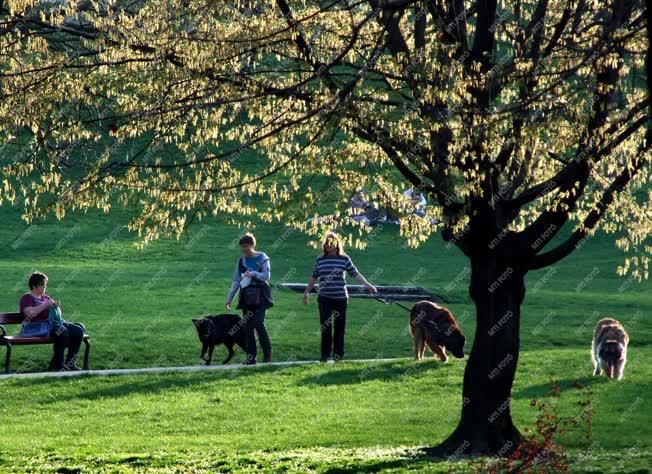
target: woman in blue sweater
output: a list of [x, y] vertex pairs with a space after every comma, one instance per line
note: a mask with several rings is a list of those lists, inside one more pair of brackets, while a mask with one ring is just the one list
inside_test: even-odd
[[304, 304], [308, 304], [310, 292], [319, 280], [318, 300], [321, 328], [321, 361], [325, 363], [332, 354], [334, 362], [340, 361], [344, 355], [344, 339], [348, 298], [344, 273], [346, 272], [373, 293], [377, 292], [376, 288], [367, 281], [358, 271], [349, 257], [344, 252], [342, 243], [338, 235], [330, 231], [325, 237], [322, 246], [323, 254], [316, 259], [313, 273], [308, 282], [303, 298]]
[[235, 294], [239, 292], [237, 308], [243, 310], [243, 317], [242, 322], [244, 326], [247, 356], [245, 364], [251, 365], [256, 364], [257, 350], [255, 334], [257, 334], [263, 352], [264, 362], [271, 362], [272, 353], [270, 340], [265, 324], [266, 309], [273, 307], [273, 302], [270, 287], [268, 283], [271, 275], [269, 257], [263, 252], [255, 251], [256, 241], [252, 234], [245, 234], [240, 238], [239, 243], [243, 255], [237, 261], [233, 276], [231, 288], [228, 294], [225, 306], [230, 311]]

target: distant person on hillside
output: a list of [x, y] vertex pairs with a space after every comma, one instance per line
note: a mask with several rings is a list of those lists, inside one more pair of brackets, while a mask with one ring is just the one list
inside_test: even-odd
[[321, 329], [321, 361], [326, 362], [331, 355], [336, 363], [344, 357], [344, 341], [348, 295], [344, 274], [345, 271], [363, 285], [372, 293], [377, 293], [376, 288], [367, 281], [358, 271], [349, 257], [345, 254], [342, 242], [338, 235], [333, 232], [328, 232], [325, 237], [322, 246], [323, 254], [316, 259], [314, 269], [305, 291], [303, 300], [304, 304], [308, 304], [310, 292], [319, 280], [318, 301]]
[[362, 187], [357, 187], [354, 192], [349, 201], [351, 209], [350, 217], [357, 222], [361, 222], [366, 225], [375, 226], [382, 218], [381, 216], [382, 212], [367, 200], [365, 195], [365, 191]]
[[366, 215], [367, 211], [371, 206], [367, 200], [363, 189], [358, 186], [354, 192], [349, 201], [351, 209], [351, 219], [357, 222], [362, 222], [366, 225], [370, 225], [370, 218]]
[[[50, 337], [54, 339], [54, 354], [50, 364], [49, 370], [56, 371], [72, 371], [81, 370], [76, 363], [78, 354], [83, 338], [85, 329], [83, 324], [66, 322], [62, 317], [59, 301], [51, 299], [46, 293], [48, 278], [44, 273], [36, 272], [30, 275], [28, 283], [30, 291], [22, 296], [19, 303], [20, 311], [28, 322], [48, 321], [50, 326]], [[68, 351], [64, 364], [64, 354], [67, 347]]]
[[413, 207], [413, 214], [414, 214], [420, 217], [425, 217], [425, 209], [427, 202], [425, 197], [421, 191], [417, 187], [412, 186], [403, 192], [403, 195], [411, 200]]
[[364, 189], [360, 187], [357, 187], [354, 192], [349, 201], [351, 207], [351, 211], [352, 217], [363, 213], [366, 208], [370, 205], [366, 198]]
[[232, 306], [233, 299], [239, 291], [239, 297], [237, 308], [243, 311], [243, 322], [245, 331], [247, 358], [244, 363], [248, 365], [256, 364], [257, 352], [256, 333], [263, 352], [264, 362], [271, 362], [272, 353], [270, 339], [265, 324], [266, 310], [273, 306], [270, 286], [268, 284], [271, 274], [269, 257], [265, 253], [255, 250], [256, 238], [250, 233], [244, 235], [238, 240], [243, 255], [237, 261], [233, 275], [232, 285], [227, 297], [225, 307], [230, 310]]

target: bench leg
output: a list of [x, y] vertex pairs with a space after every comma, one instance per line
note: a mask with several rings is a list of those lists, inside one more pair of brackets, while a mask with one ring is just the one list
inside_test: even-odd
[[6, 350], [5, 369], [5, 373], [8, 374], [10, 373], [10, 368], [11, 354], [12, 348], [11, 344], [7, 343], [6, 346]]
[[84, 353], [83, 370], [89, 370], [89, 362], [90, 344], [90, 340], [84, 339], [85, 349]]

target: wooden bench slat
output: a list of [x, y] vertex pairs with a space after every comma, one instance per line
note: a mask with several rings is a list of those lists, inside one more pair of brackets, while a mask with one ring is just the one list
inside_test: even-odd
[[25, 318], [23, 314], [18, 312], [14, 313], [0, 313], [0, 324], [21, 324]]

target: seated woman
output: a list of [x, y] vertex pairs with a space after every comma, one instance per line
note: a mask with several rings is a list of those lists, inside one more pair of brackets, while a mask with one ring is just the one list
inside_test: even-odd
[[[53, 300], [45, 293], [47, 287], [48, 277], [39, 271], [31, 274], [28, 282], [30, 291], [22, 296], [20, 300], [20, 311], [29, 321], [44, 321], [49, 320], [51, 327], [50, 337], [54, 338], [54, 354], [48, 370], [59, 371], [63, 370], [72, 371], [80, 370], [76, 363], [78, 354], [85, 331], [83, 324], [79, 323], [70, 323], [63, 320], [59, 306], [61, 302]], [[64, 363], [64, 352], [68, 347], [68, 353]]]

